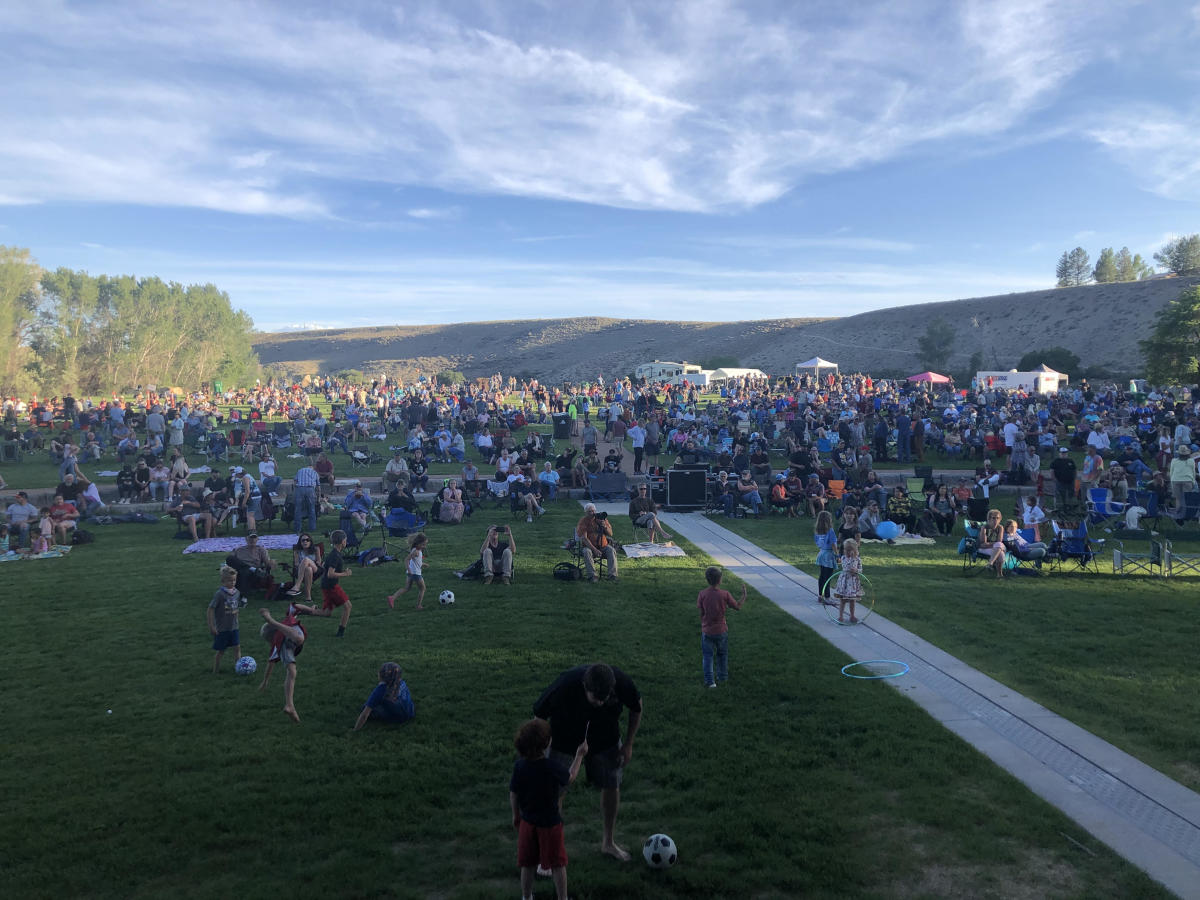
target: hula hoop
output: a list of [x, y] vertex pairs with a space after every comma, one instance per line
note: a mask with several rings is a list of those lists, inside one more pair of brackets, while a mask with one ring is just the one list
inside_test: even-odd
[[[821, 588], [818, 599], [826, 613], [828, 619], [835, 624], [842, 626], [848, 626], [862, 623], [873, 613], [875, 593], [868, 577], [860, 573], [859, 578], [864, 590], [863, 596], [854, 598], [858, 622], [840, 621], [837, 614], [840, 604], [840, 598], [835, 594], [836, 582], [841, 573], [839, 568], [830, 577]], [[829, 603], [825, 603], [824, 592], [824, 586], [829, 586], [831, 597]]]
[[[908, 664], [899, 660], [879, 659], [853, 662], [841, 667], [841, 673], [847, 677], [860, 680], [879, 680], [900, 677], [908, 673], [910, 669]], [[885, 664], [898, 666], [902, 669], [892, 673], [868, 675], [859, 675], [850, 673], [846, 670], [856, 667], [873, 665], [876, 664]]]

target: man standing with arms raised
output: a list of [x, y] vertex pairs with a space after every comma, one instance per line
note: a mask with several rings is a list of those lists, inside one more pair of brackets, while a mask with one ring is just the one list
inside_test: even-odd
[[[629, 852], [615, 843], [614, 833], [624, 769], [631, 761], [634, 738], [639, 727], [643, 709], [642, 699], [632, 679], [619, 669], [602, 663], [594, 663], [567, 670], [545, 689], [534, 705], [533, 712], [536, 717], [549, 721], [552, 734], [550, 757], [560, 762], [566, 757], [568, 766], [576, 749], [586, 736], [589, 749], [585, 762], [588, 781], [602, 791], [603, 835], [600, 851], [624, 862], [630, 859]], [[629, 709], [627, 730], [623, 742], [620, 733], [620, 718], [624, 707]]]

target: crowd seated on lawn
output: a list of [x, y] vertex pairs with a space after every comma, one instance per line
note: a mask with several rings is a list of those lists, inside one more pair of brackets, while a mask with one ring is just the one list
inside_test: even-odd
[[[974, 384], [965, 389], [846, 374], [727, 381], [714, 400], [698, 399], [695, 386], [652, 384], [616, 379], [555, 386], [497, 375], [458, 386], [389, 378], [360, 383], [329, 377], [286, 383], [271, 381], [238, 391], [136, 391], [130, 399], [8, 398], [3, 403], [4, 437], [30, 453], [46, 447], [68, 475], [80, 482], [79, 467], [113, 459], [122, 500], [175, 499], [191, 488], [189, 503], [230, 504], [229, 486], [198, 489], [184, 453], [205, 444], [212, 460], [254, 439], [269, 447], [253, 423], [281, 422], [294, 447], [312, 457], [323, 488], [334, 489], [332, 451], [348, 451], [356, 436], [398, 435], [394, 443], [413, 452], [409, 460], [396, 453], [383, 471], [386, 487], [427, 488], [429, 457], [463, 463], [464, 485], [481, 480], [465, 449], [469, 441], [481, 460], [505, 473], [532, 474], [531, 487], [548, 498], [560, 487], [585, 487], [589, 475], [622, 466], [620, 446], [613, 444], [605, 456], [560, 445], [551, 450], [541, 433], [519, 434], [526, 422], [547, 423], [551, 415], [567, 414], [574, 434], [600, 447], [601, 432], [615, 439], [635, 424], [645, 432], [644, 453], [650, 465], [707, 463], [735, 476], [722, 479], [717, 495], [756, 511], [774, 507], [799, 515], [830, 506], [830, 482], [843, 482], [842, 506], [853, 506], [872, 524], [871, 503], [881, 516], [914, 524], [927, 509], [938, 529], [952, 528], [969, 495], [990, 493], [998, 483], [1034, 484], [1050, 475], [1042, 466], [1064, 446], [1087, 454], [1078, 474], [1083, 487], [1106, 487], [1118, 503], [1139, 487], [1157, 495], [1161, 509], [1177, 512], [1197, 482], [1194, 440], [1200, 433], [1200, 397], [1184, 392], [1127, 393], [1115, 384], [1095, 389], [1086, 380], [1048, 398]], [[984, 461], [982, 476], [927, 497], [887, 491], [874, 470], [883, 463], [930, 464], [959, 457]], [[257, 459], [261, 487], [269, 491], [277, 478], [271, 458]], [[320, 399], [332, 407], [325, 414], [315, 404]], [[548, 470], [557, 476], [557, 486], [544, 477]]]

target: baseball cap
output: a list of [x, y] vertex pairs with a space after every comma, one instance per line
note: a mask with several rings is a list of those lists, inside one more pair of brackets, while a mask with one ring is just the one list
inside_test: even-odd
[[258, 535], [257, 532], [251, 532], [246, 535], [247, 539], [252, 538], [258, 539]]
[[1067, 447], [1060, 447], [1059, 448], [1058, 452], [1063, 453], [1069, 452]]
[[206, 497], [213, 494], [213, 490], [209, 488], [204, 488], [202, 496]]

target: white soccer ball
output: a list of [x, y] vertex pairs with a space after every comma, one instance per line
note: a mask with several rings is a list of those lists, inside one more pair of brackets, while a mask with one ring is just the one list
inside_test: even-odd
[[439, 602], [443, 605], [451, 605], [455, 603], [455, 594], [449, 590], [443, 590], [439, 595]]
[[257, 668], [256, 660], [250, 656], [242, 656], [235, 662], [235, 672], [239, 675], [249, 675], [254, 673]]
[[643, 848], [643, 855], [650, 868], [663, 869], [673, 866], [677, 860], [677, 849], [675, 843], [669, 836], [659, 833], [650, 836], [645, 842]]

